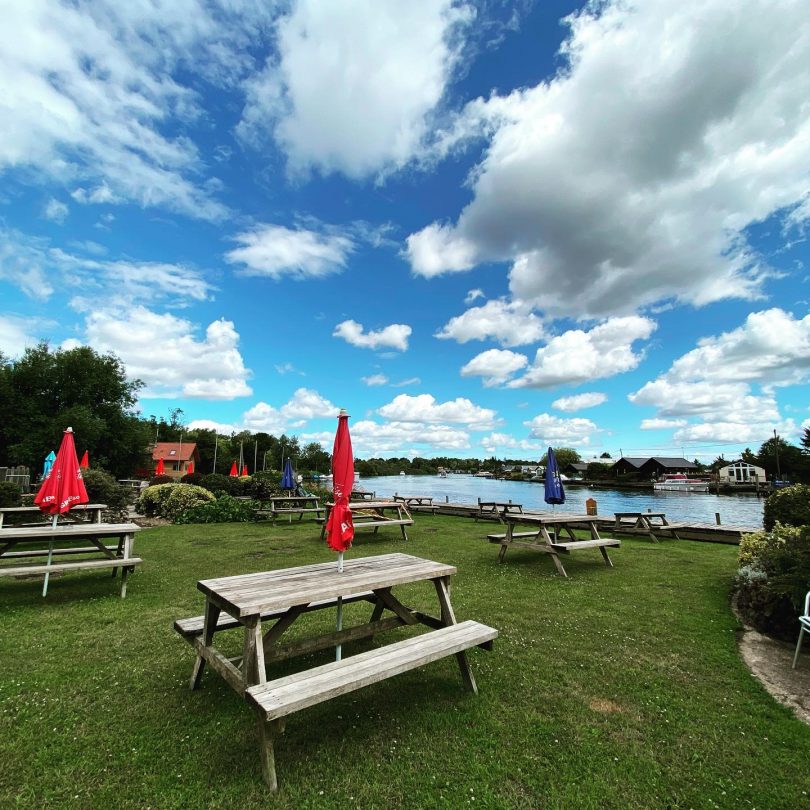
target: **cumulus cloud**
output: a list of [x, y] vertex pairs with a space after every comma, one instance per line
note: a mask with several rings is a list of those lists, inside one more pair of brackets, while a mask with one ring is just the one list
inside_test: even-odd
[[372, 349], [388, 348], [403, 352], [408, 349], [408, 339], [412, 332], [411, 326], [401, 324], [393, 324], [376, 331], [365, 332], [363, 325], [353, 320], [347, 320], [337, 324], [332, 336], [341, 338], [353, 346]]
[[741, 14], [738, 0], [628, 3], [618, 0], [590, 4], [566, 20], [571, 32], [561, 52], [565, 62], [555, 77], [531, 87], [471, 103], [456, 121], [453, 138], [492, 136], [483, 158], [471, 175], [473, 197], [454, 224], [433, 223], [407, 238], [413, 272], [425, 276], [464, 270], [486, 261], [511, 262], [510, 288], [515, 299], [535, 305], [545, 316], [601, 317], [632, 312], [640, 306], [671, 300], [698, 305], [729, 298], [756, 299], [768, 270], [746, 240], [746, 228], [777, 214], [794, 227], [809, 219], [810, 120], [804, 108], [810, 93], [810, 38], [804, 1], [753, 2]]
[[[112, 352], [122, 359], [129, 377], [143, 380], [146, 385], [141, 397], [183, 397], [216, 400], [228, 400], [252, 394], [246, 379], [250, 376], [238, 348], [239, 336], [232, 322], [222, 319], [214, 321], [208, 325], [202, 338], [198, 337], [198, 327], [189, 321], [167, 313], [160, 314], [138, 305], [130, 310], [96, 310], [88, 314], [85, 325], [86, 342], [99, 352]], [[160, 351], [155, 350], [155, 340], [159, 340]]]
[[388, 420], [407, 423], [412, 422], [428, 424], [446, 423], [453, 424], [462, 424], [473, 430], [490, 430], [497, 422], [495, 411], [475, 405], [469, 399], [460, 398], [442, 403], [437, 402], [434, 396], [429, 394], [414, 395], [400, 394], [389, 403], [378, 410], [379, 415]]
[[589, 392], [560, 398], [552, 402], [552, 407], [565, 412], [572, 412], [600, 405], [607, 401], [607, 395], [600, 392]]
[[500, 300], [492, 300], [482, 306], [469, 309], [461, 315], [453, 318], [434, 336], [441, 339], [453, 339], [460, 343], [465, 343], [471, 340], [493, 339], [506, 347], [517, 346], [536, 342], [545, 336], [542, 321], [525, 306], [514, 302], [510, 303]]
[[798, 319], [778, 307], [769, 310], [750, 313], [741, 326], [728, 332], [699, 340], [697, 347], [676, 360], [667, 374], [669, 380], [693, 380], [700, 379], [729, 382], [741, 381], [780, 386], [804, 383], [810, 375], [810, 315]]
[[636, 368], [642, 359], [642, 354], [633, 350], [633, 343], [648, 338], [656, 328], [656, 323], [647, 317], [627, 316], [611, 318], [590, 330], [570, 330], [553, 338], [543, 347], [537, 350], [533, 364], [529, 367], [525, 375], [508, 383], [509, 387], [519, 388], [524, 387], [547, 388], [563, 384], [577, 384], [610, 377]]
[[484, 386], [489, 387], [500, 385], [507, 381], [514, 373], [528, 365], [528, 360], [524, 355], [507, 350], [492, 349], [479, 354], [462, 367], [460, 371], [461, 376], [482, 376]]
[[566, 419], [545, 413], [541, 413], [523, 424], [530, 430], [530, 437], [540, 440], [543, 445], [585, 446], [590, 444], [591, 437], [600, 430], [595, 423], [585, 418], [576, 418]]
[[687, 426], [677, 431], [672, 435], [675, 442], [703, 442], [726, 443], [738, 445], [743, 444], [757, 446], [773, 436], [774, 427], [783, 435], [790, 435], [796, 433], [796, 426], [793, 420], [775, 422], [742, 422], [730, 420], [720, 421], [713, 420]]
[[276, 225], [261, 225], [233, 237], [241, 246], [226, 253], [225, 258], [229, 263], [244, 265], [238, 271], [241, 276], [264, 276], [276, 279], [288, 276], [300, 279], [322, 277], [342, 271], [346, 265], [347, 259], [355, 247], [352, 239], [340, 233], [322, 233], [300, 228], [292, 229]]
[[353, 448], [358, 455], [370, 457], [393, 454], [401, 455], [409, 453], [408, 448], [423, 447], [425, 452], [436, 451], [459, 451], [470, 449], [470, 433], [463, 428], [441, 424], [415, 424], [411, 421], [379, 423], [371, 420], [360, 420], [351, 426]]
[[245, 141], [259, 146], [270, 133], [287, 156], [290, 171], [299, 172], [314, 168], [324, 173], [339, 171], [355, 179], [401, 167], [417, 152], [428, 129], [428, 117], [442, 98], [461, 52], [463, 27], [473, 16], [468, 8], [448, 0], [412, 0], [406, 4], [392, 0], [346, 0], [328, 5], [314, 0], [299, 0], [275, 27], [279, 53], [269, 59], [263, 71], [246, 82], [247, 100], [237, 132]]
[[545, 448], [538, 442], [525, 439], [519, 439], [509, 434], [497, 432], [494, 432], [481, 439], [480, 444], [484, 451], [493, 455], [502, 455], [506, 451], [513, 451], [517, 450], [525, 453], [534, 454], [540, 454]]
[[673, 429], [675, 428], [687, 426], [687, 420], [683, 419], [650, 418], [642, 420], [640, 425], [640, 429], [645, 430]]
[[25, 318], [8, 314], [0, 314], [0, 352], [8, 357], [16, 357], [22, 354], [25, 348], [36, 345], [38, 341], [35, 336], [31, 334], [31, 327], [35, 325], [30, 318]]
[[484, 297], [484, 292], [480, 289], [476, 288], [468, 291], [467, 295], [465, 296], [464, 303], [468, 305], [472, 304], [476, 299]]

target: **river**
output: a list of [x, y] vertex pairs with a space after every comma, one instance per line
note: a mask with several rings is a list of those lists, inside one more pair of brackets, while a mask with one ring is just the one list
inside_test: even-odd
[[[643, 490], [593, 489], [579, 485], [566, 487], [566, 503], [556, 507], [557, 510], [585, 514], [585, 499], [592, 498], [596, 500], [599, 514], [605, 516], [622, 511], [664, 511], [670, 521], [714, 523], [716, 513], [720, 514], [722, 523], [758, 527], [762, 525], [764, 499], [752, 494], [729, 494], [662, 492]], [[445, 478], [434, 476], [390, 476], [361, 478], [358, 487], [368, 491], [374, 491], [378, 497], [389, 497], [395, 494], [434, 496], [435, 501], [475, 504], [477, 499], [520, 503], [528, 511], [544, 511], [551, 508], [544, 501], [543, 483], [488, 479], [465, 475], [450, 474]]]

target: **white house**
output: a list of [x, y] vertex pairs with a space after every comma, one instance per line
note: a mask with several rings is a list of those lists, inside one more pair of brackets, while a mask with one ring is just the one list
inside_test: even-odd
[[732, 485], [737, 484], [749, 484], [760, 483], [764, 484], [766, 481], [766, 474], [763, 468], [748, 463], [741, 460], [736, 460], [718, 470], [718, 475], [719, 483]]

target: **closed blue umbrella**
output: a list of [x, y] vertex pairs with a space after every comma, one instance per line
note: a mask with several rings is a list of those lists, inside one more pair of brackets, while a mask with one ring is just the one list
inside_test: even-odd
[[561, 504], [565, 502], [565, 495], [556, 458], [554, 454], [553, 450], [550, 446], [547, 453], [547, 457], [545, 477], [545, 486], [544, 499], [546, 503], [553, 504]]
[[281, 489], [294, 490], [296, 486], [290, 458], [288, 457], [286, 460], [281, 482]]
[[56, 456], [53, 450], [45, 457], [42, 476], [43, 480], [49, 476], [51, 469], [56, 459]]

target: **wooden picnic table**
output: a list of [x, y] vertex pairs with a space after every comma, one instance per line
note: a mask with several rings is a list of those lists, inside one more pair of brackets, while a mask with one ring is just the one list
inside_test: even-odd
[[[239, 694], [246, 697], [257, 715], [263, 776], [272, 791], [277, 788], [273, 746], [275, 737], [283, 731], [284, 718], [289, 714], [454, 653], [467, 689], [478, 691], [464, 651], [477, 645], [490, 650], [498, 631], [472, 621], [457, 622], [450, 600], [450, 577], [457, 572], [453, 566], [397, 553], [348, 560], [339, 572], [336, 561], [200, 581], [196, 586], [205, 596], [204, 615], [174, 622], [175, 629], [197, 652], [189, 687], [198, 689], [206, 662]], [[290, 658], [332, 648], [403, 626], [420, 624], [430, 628], [429, 632], [284, 677], [268, 680], [267, 666]], [[366, 622], [311, 637], [282, 642], [283, 635], [303, 613], [334, 608], [340, 603], [368, 601], [373, 607]], [[438, 617], [406, 606], [391, 592], [394, 587], [420, 582], [432, 582], [440, 604]], [[231, 659], [214, 646], [215, 633], [230, 629], [243, 630], [242, 655]]]
[[290, 496], [275, 496], [262, 501], [262, 506], [268, 503], [269, 509], [261, 509], [259, 514], [268, 514], [274, 523], [279, 516], [287, 514], [291, 523], [292, 515], [297, 514], [300, 521], [305, 514], [312, 514], [316, 520], [321, 519], [324, 508], [320, 506], [317, 496], [304, 496], [292, 495]]
[[402, 495], [395, 493], [392, 500], [403, 502], [407, 507], [418, 507], [429, 508], [433, 514], [435, 513], [435, 509], [432, 496], [410, 495]]
[[475, 520], [484, 519], [495, 519], [504, 524], [507, 515], [523, 514], [523, 509], [522, 504], [517, 504], [510, 501], [483, 501], [478, 497], [478, 509]]
[[350, 501], [365, 500], [375, 500], [376, 497], [375, 492], [371, 492], [363, 490], [352, 490], [350, 496]]
[[[32, 523], [52, 522], [52, 516], [41, 511], [38, 506], [22, 506], [20, 507], [0, 507], [0, 529], [3, 528], [6, 515], [10, 518], [20, 518], [23, 522]], [[83, 504], [73, 507], [69, 512], [59, 516], [59, 520], [67, 520], [77, 522], [84, 521], [94, 523], [101, 523], [103, 511], [107, 509], [107, 504]]]
[[[89, 523], [59, 524], [54, 528], [48, 525], [0, 529], [0, 560], [17, 564], [0, 569], [0, 577], [6, 576], [15, 577], [45, 574], [43, 597], [47, 594], [48, 579], [51, 573], [62, 573], [79, 570], [111, 569], [114, 578], [119, 567], [122, 571], [121, 598], [126, 597], [127, 575], [143, 561], [134, 555], [134, 534], [141, 529], [134, 523], [111, 524]], [[70, 557], [70, 562], [52, 562], [54, 557]], [[36, 557], [47, 557], [46, 564], [31, 562]], [[19, 545], [25, 545], [24, 550], [14, 550]]]
[[[620, 541], [612, 538], [604, 539], [599, 536], [595, 516], [557, 513], [548, 515], [524, 514], [504, 515], [507, 526], [505, 535], [488, 535], [489, 540], [500, 543], [499, 561], [503, 562], [508, 548], [513, 545], [534, 549], [550, 555], [560, 575], [567, 576], [560, 558], [560, 554], [569, 554], [573, 551], [591, 548], [598, 548], [607, 566], [614, 567], [607, 551], [607, 547], [620, 547]], [[586, 527], [590, 533], [590, 540], [579, 540], [574, 532], [574, 527]], [[535, 527], [532, 531], [516, 532], [515, 528], [520, 523]], [[569, 539], [563, 539], [563, 535]]]
[[614, 533], [629, 529], [633, 530], [637, 529], [648, 534], [652, 541], [657, 543], [656, 529], [659, 534], [663, 531], [676, 539], [680, 539], [677, 533], [677, 528], [669, 523], [664, 512], [652, 512], [633, 511], [629, 512], [614, 512], [615, 521], [614, 526]]
[[[405, 503], [401, 501], [391, 500], [379, 500], [377, 501], [362, 501], [349, 503], [352, 513], [352, 519], [355, 530], [373, 528], [375, 535], [380, 527], [399, 526], [401, 530], [403, 538], [407, 540], [406, 526], [413, 525], [414, 521]], [[326, 525], [334, 503], [326, 503], [326, 519], [323, 524], [321, 534], [321, 539], [325, 539]]]

